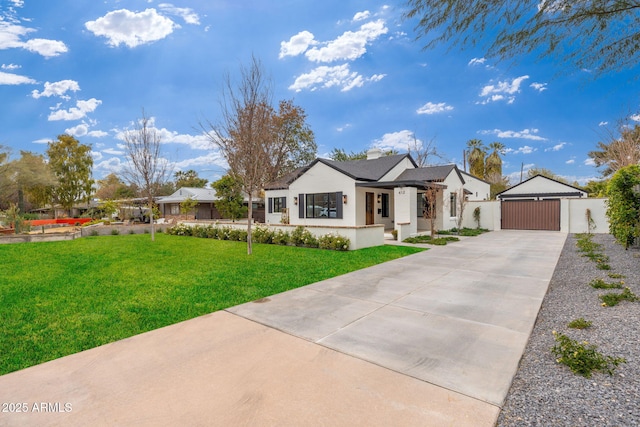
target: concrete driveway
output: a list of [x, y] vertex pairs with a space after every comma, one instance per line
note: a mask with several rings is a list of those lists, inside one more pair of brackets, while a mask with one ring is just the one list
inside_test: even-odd
[[0, 377], [0, 403], [25, 403], [26, 413], [0, 412], [0, 425], [290, 425], [351, 425], [493, 426], [513, 378], [567, 235], [559, 232], [501, 231], [493, 232], [321, 282], [140, 335]]

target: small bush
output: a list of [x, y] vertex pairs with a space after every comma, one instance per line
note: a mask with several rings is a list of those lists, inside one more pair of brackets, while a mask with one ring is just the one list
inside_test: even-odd
[[229, 228], [227, 236], [228, 236], [228, 240], [235, 241], [242, 241], [246, 242], [247, 240], [247, 231], [233, 228]]
[[578, 342], [563, 334], [552, 331], [557, 344], [551, 350], [553, 354], [557, 357], [556, 361], [565, 365], [571, 369], [571, 371], [589, 379], [594, 371], [598, 371], [612, 375], [616, 367], [620, 364], [627, 361], [623, 358], [615, 358], [610, 356], [606, 356], [597, 351], [597, 346], [590, 344], [586, 341]]
[[128, 234], [132, 235], [135, 234], [134, 230], [130, 229], [132, 230], [129, 230]]
[[120, 233], [121, 232], [117, 229], [112, 229], [111, 231], [111, 235], [119, 235]]
[[588, 328], [592, 326], [592, 322], [588, 321], [581, 317], [582, 318], [574, 319], [573, 321], [569, 322], [567, 326], [570, 328], [577, 329], [584, 329]]
[[392, 237], [393, 235], [393, 240], [397, 240], [398, 238], [398, 230], [395, 229], [391, 231]]
[[626, 277], [625, 275], [616, 273], [608, 273], [608, 277], [612, 278], [613, 279], [622, 279]]
[[632, 292], [628, 286], [620, 294], [612, 293], [605, 294], [598, 296], [602, 302], [602, 306], [607, 307], [612, 307], [624, 300], [631, 302], [634, 302], [640, 300], [637, 295]]
[[275, 231], [272, 238], [272, 242], [275, 244], [280, 245], [286, 245], [288, 244], [290, 240], [290, 236], [288, 232], [282, 230], [279, 230]]
[[622, 289], [624, 284], [624, 282], [617, 282], [613, 283], [605, 282], [602, 278], [598, 278], [593, 280], [588, 284], [592, 287], [596, 289]]
[[94, 229], [95, 230], [91, 230], [90, 235], [91, 236], [98, 236], [99, 234], [99, 232], [98, 231]]
[[291, 234], [290, 238], [290, 242], [296, 246], [314, 247], [318, 247], [319, 243], [317, 238], [308, 230], [301, 226], [297, 226]]
[[611, 267], [608, 263], [604, 262], [598, 262], [596, 265], [596, 267], [600, 270], [610, 270], [611, 268]]
[[350, 241], [348, 238], [330, 233], [320, 237], [318, 240], [318, 244], [319, 248], [323, 249], [327, 249], [341, 251], [346, 251], [349, 249]]
[[273, 243], [273, 238], [274, 232], [270, 229], [266, 227], [256, 226], [252, 233], [252, 238], [254, 242], [259, 243], [265, 244], [269, 244]]

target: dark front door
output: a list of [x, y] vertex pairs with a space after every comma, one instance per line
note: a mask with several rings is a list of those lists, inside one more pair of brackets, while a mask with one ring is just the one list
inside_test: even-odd
[[374, 193], [368, 192], [366, 194], [366, 225], [369, 225], [374, 224]]

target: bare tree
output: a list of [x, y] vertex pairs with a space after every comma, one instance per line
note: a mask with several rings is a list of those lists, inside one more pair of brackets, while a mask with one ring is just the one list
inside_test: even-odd
[[240, 80], [236, 87], [229, 74], [226, 75], [221, 102], [221, 118], [218, 123], [207, 122], [199, 124], [215, 148], [219, 149], [229, 166], [229, 174], [242, 184], [242, 188], [248, 197], [247, 253], [252, 254], [252, 228], [253, 200], [267, 183], [271, 181], [306, 157], [304, 153], [308, 151], [315, 153], [315, 144], [313, 134], [304, 122], [305, 112], [287, 101], [280, 103], [280, 112], [276, 113], [272, 105], [272, 90], [270, 82], [265, 76], [261, 63], [256, 57], [252, 57], [251, 67], [240, 66]]
[[468, 203], [468, 198], [463, 187], [461, 187], [458, 191], [456, 199], [457, 207], [457, 213], [456, 211], [457, 216], [456, 220], [457, 224], [458, 234], [462, 228], [464, 211]]
[[435, 137], [432, 138], [425, 142], [418, 139], [413, 132], [413, 141], [407, 148], [409, 153], [415, 161], [418, 167], [423, 167], [433, 165], [434, 163], [432, 159], [436, 158], [442, 161], [446, 161], [446, 158], [437, 150]]
[[171, 169], [167, 160], [161, 157], [161, 138], [153, 124], [153, 120], [147, 117], [143, 109], [141, 118], [135, 122], [134, 129], [125, 131], [123, 135], [128, 163], [124, 166], [123, 175], [128, 182], [137, 186], [147, 199], [149, 210], [151, 230], [151, 240], [155, 241], [155, 230], [153, 210], [155, 197], [161, 186], [165, 184], [170, 176]]
[[594, 161], [596, 167], [604, 167], [602, 173], [603, 177], [611, 177], [618, 169], [628, 166], [640, 163], [640, 128], [637, 124], [632, 127], [627, 122], [620, 122], [617, 126], [617, 130], [607, 129], [604, 138], [605, 142], [601, 141], [597, 143], [597, 150], [591, 151], [588, 154]]
[[425, 187], [426, 185], [425, 191], [423, 194], [423, 198], [425, 202], [425, 207], [423, 210], [423, 217], [429, 220], [430, 226], [430, 233], [432, 238], [435, 238], [437, 231], [436, 226], [436, 222], [438, 217], [438, 213], [437, 200], [441, 193], [439, 187], [432, 184], [426, 181]]

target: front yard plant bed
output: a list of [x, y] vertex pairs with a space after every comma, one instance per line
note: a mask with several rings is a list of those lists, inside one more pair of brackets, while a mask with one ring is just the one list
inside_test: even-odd
[[254, 244], [253, 255], [246, 255], [246, 243], [157, 234], [155, 243], [145, 234], [89, 237], [70, 241], [33, 244], [0, 245], [0, 349], [0, 375], [232, 306], [264, 297], [418, 252], [423, 249], [388, 245], [346, 252], [271, 245]]
[[408, 243], [416, 244], [417, 243], [423, 243], [435, 245], [445, 245], [449, 242], [459, 241], [459, 238], [451, 236], [439, 237], [433, 238], [428, 235], [418, 235], [420, 236], [411, 237], [404, 239], [403, 242]]
[[[498, 420], [497, 426], [505, 427], [544, 426], [640, 426], [640, 324], [640, 307], [638, 303], [625, 301], [612, 307], [603, 307], [599, 296], [605, 292], [592, 284], [624, 282], [623, 286], [631, 289], [627, 292], [634, 295], [640, 294], [640, 250], [626, 250], [607, 234], [588, 235], [569, 235], [559, 259], [534, 327]], [[606, 256], [610, 271], [603, 271], [597, 267], [597, 257]], [[589, 319], [578, 324], [591, 325], [583, 329], [572, 329], [578, 319]], [[591, 378], [582, 377], [582, 372], [590, 372]], [[616, 295], [621, 295], [624, 291], [612, 289]], [[591, 252], [593, 256], [582, 256]], [[557, 355], [552, 351], [555, 346]]]

